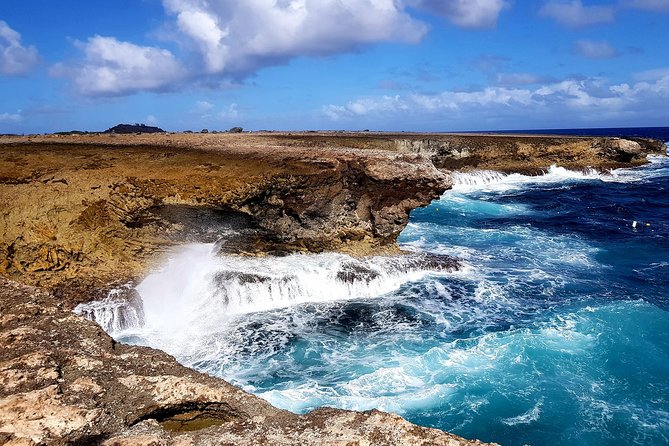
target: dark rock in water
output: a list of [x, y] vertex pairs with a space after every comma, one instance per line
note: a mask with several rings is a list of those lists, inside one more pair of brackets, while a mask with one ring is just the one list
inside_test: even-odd
[[446, 255], [429, 253], [421, 253], [423, 254], [414, 255], [403, 258], [401, 262], [397, 265], [406, 271], [411, 270], [425, 270], [432, 271], [449, 272], [458, 270], [460, 266], [460, 263], [458, 259], [454, 257]]
[[241, 133], [243, 132], [243, 128], [241, 127], [233, 127], [227, 132], [232, 133]]
[[249, 273], [238, 271], [223, 271], [215, 274], [214, 281], [219, 285], [223, 285], [228, 282], [235, 281], [239, 282], [241, 284], [246, 284], [265, 283], [270, 281], [271, 277], [261, 275], [257, 274]]
[[369, 282], [379, 277], [379, 273], [359, 263], [349, 262], [343, 264], [336, 276], [338, 280], [348, 283], [353, 283], [356, 281], [360, 281]]
[[160, 128], [151, 126], [147, 126], [143, 124], [119, 124], [105, 131], [104, 133], [129, 134], [136, 133], [142, 134], [143, 133], [164, 133], [165, 131]]
[[200, 133], [207, 134], [205, 133], [209, 133], [209, 130], [205, 128], [206, 129], [202, 129]]

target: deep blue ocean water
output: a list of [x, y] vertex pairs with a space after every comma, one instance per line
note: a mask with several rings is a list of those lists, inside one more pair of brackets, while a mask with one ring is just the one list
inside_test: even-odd
[[[192, 245], [173, 255], [162, 270], [149, 277], [137, 288], [145, 301], [146, 325], [115, 332], [120, 340], [159, 347], [175, 355], [184, 364], [223, 377], [282, 408], [301, 413], [324, 405], [359, 410], [375, 408], [399, 413], [412, 422], [503, 445], [669, 445], [669, 159], [657, 156], [645, 167], [608, 173], [572, 172], [556, 167], [540, 178], [495, 173], [455, 174], [455, 187], [426, 208], [415, 210], [399, 241], [406, 250], [458, 256], [464, 267], [456, 273], [417, 268], [391, 258], [357, 260], [338, 254], [300, 255], [278, 258], [247, 259], [215, 256], [211, 245]], [[355, 265], [360, 276], [353, 280], [343, 280], [337, 273]]]
[[594, 128], [572, 129], [557, 129], [535, 130], [507, 130], [491, 132], [490, 133], [498, 134], [502, 133], [517, 134], [558, 135], [595, 136], [622, 137], [632, 137], [651, 138], [669, 142], [669, 127], [629, 127], [627, 128]]

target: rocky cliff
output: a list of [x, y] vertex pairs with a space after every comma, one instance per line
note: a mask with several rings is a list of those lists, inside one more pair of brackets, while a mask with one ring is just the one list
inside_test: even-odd
[[422, 155], [342, 149], [319, 151], [307, 148], [267, 145], [230, 139], [198, 148], [185, 148], [165, 141], [147, 147], [141, 137], [118, 145], [119, 137], [102, 136], [77, 142], [55, 137], [47, 141], [12, 141], [0, 146], [0, 207], [3, 211], [0, 221], [0, 274], [86, 300], [96, 297], [92, 292], [112, 282], [133, 280], [146, 272], [156, 254], [177, 243], [192, 241], [213, 241], [227, 229], [238, 229], [247, 234], [223, 246], [229, 252], [250, 253], [304, 250], [312, 251], [337, 250], [361, 254], [394, 250], [394, 240], [407, 223], [410, 210], [427, 204], [450, 187], [450, 179]]
[[452, 170], [487, 169], [508, 172], [535, 174], [541, 173], [552, 164], [571, 169], [580, 169], [590, 167], [602, 170], [639, 165], [646, 163], [646, 156], [651, 153], [662, 153], [664, 145], [659, 141], [640, 139], [631, 140], [616, 138], [571, 137], [504, 135], [459, 135], [426, 138], [396, 139], [394, 144], [399, 152], [418, 153], [429, 157], [437, 167]]
[[479, 168], [538, 172], [554, 163], [573, 168], [606, 168], [643, 163], [646, 154], [664, 149], [652, 142], [597, 138], [546, 138], [388, 134], [269, 134], [183, 135], [84, 135], [0, 138], [0, 277], [0, 341], [0, 443], [16, 444], [253, 445], [463, 445], [476, 444], [436, 430], [417, 427], [399, 417], [375, 411], [360, 413], [323, 408], [301, 417], [278, 409], [224, 382], [185, 368], [164, 352], [117, 344], [98, 326], [71, 312], [76, 303], [98, 299], [112, 286], [139, 278], [152, 267], [159, 254], [173, 245], [193, 241], [213, 241], [232, 229], [236, 235], [221, 244], [226, 252], [258, 255], [274, 251], [347, 251], [358, 255], [396, 251], [395, 241], [413, 208], [427, 204], [450, 186], [450, 176], [436, 168]]

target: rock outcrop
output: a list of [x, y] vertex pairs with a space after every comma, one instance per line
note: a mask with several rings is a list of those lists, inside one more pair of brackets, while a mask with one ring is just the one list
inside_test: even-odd
[[302, 416], [274, 408], [270, 404], [223, 381], [180, 366], [171, 356], [153, 349], [118, 344], [97, 325], [71, 312], [49, 293], [0, 278], [0, 443], [9, 445], [64, 444], [143, 445], [377, 445], [446, 445], [450, 446], [483, 445], [476, 441], [468, 441], [438, 430], [418, 427], [395, 415], [374, 411], [360, 413], [333, 409], [321, 409]]
[[122, 134], [145, 133], [164, 133], [165, 131], [158, 127], [152, 126], [148, 126], [144, 124], [119, 124], [105, 131], [104, 133]]
[[[101, 135], [75, 143], [64, 137], [54, 137], [43, 142], [23, 140], [0, 145], [0, 207], [4, 210], [0, 225], [0, 274], [70, 295], [78, 301], [100, 299], [95, 290], [143, 276], [156, 254], [179, 242], [214, 241], [228, 229], [239, 229], [242, 234], [223, 246], [227, 251], [252, 254], [273, 251], [313, 251], [337, 250], [360, 254], [395, 250], [394, 242], [414, 208], [428, 204], [450, 187], [450, 179], [421, 155], [345, 149], [318, 151], [296, 147], [238, 143], [245, 136], [226, 135], [217, 138], [218, 144], [188, 149], [169, 143], [169, 135], [156, 135], [164, 143], [144, 146], [144, 136], [128, 137]], [[211, 135], [189, 135], [194, 141]]]
[[397, 151], [422, 154], [429, 157], [437, 167], [452, 170], [488, 169], [509, 172], [535, 174], [542, 172], [552, 164], [571, 169], [595, 168], [603, 170], [645, 164], [647, 154], [662, 153], [663, 142], [644, 139], [631, 140], [616, 138], [592, 137], [560, 137], [548, 136], [544, 137], [511, 135], [458, 135], [456, 136], [438, 136], [420, 139], [396, 139], [395, 146]]

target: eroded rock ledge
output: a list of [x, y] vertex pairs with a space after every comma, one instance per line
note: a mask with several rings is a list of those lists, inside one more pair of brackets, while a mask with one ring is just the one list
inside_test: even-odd
[[316, 252], [332, 250], [363, 254], [396, 250], [395, 239], [407, 223], [411, 209], [428, 204], [450, 186], [449, 176], [435, 168], [428, 158], [415, 154], [345, 149], [315, 150], [311, 148], [269, 145], [263, 140], [219, 139], [217, 143], [190, 149], [170, 143], [163, 134], [148, 147], [142, 137], [115, 145], [117, 139], [107, 135], [73, 140], [53, 137], [44, 141], [10, 140], [0, 145], [0, 207], [4, 211], [0, 224], [0, 274], [71, 295], [73, 300], [92, 300], [91, 291], [115, 281], [125, 281], [142, 276], [162, 249], [188, 241], [215, 241], [220, 234], [235, 228], [246, 234], [223, 245], [230, 252], [261, 253], [275, 250]]

